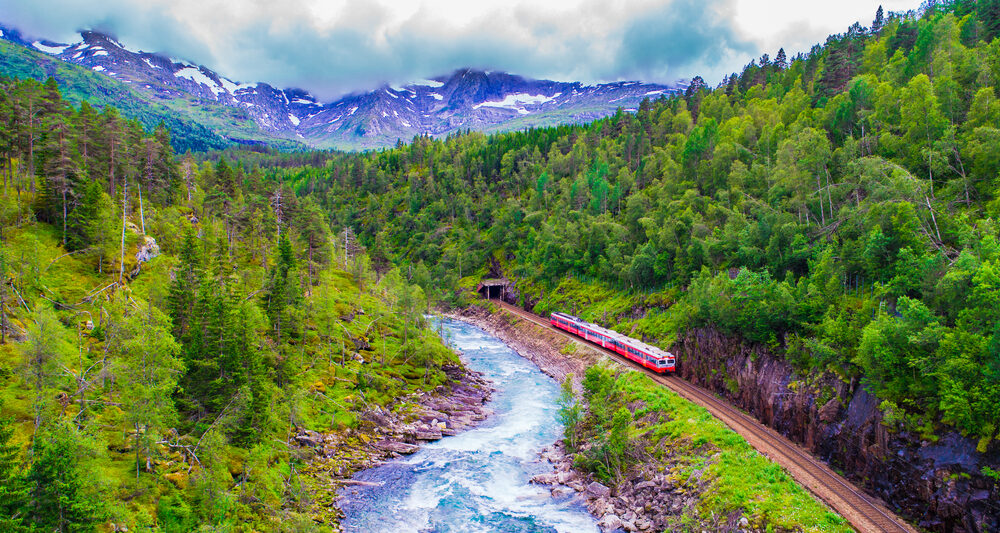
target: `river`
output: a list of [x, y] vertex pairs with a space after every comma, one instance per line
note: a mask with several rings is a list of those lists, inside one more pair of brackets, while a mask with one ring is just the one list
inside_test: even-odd
[[547, 488], [528, 483], [532, 476], [552, 469], [537, 460], [538, 452], [561, 437], [562, 429], [557, 413], [558, 384], [499, 340], [476, 327], [457, 320], [442, 319], [434, 324], [454, 348], [461, 351], [466, 365], [491, 381], [496, 390], [488, 406], [494, 413], [477, 428], [425, 445], [413, 455], [356, 474], [353, 479], [373, 484], [350, 486], [340, 490], [341, 506], [346, 516], [342, 524], [348, 532], [560, 532], [586, 533], [599, 531], [589, 512], [570, 498], [554, 499]]

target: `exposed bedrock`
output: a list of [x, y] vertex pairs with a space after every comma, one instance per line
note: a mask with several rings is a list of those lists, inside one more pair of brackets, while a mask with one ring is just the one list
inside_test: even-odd
[[1000, 483], [984, 474], [984, 466], [1000, 472], [1000, 447], [995, 442], [985, 454], [976, 451], [976, 442], [955, 432], [940, 434], [936, 442], [921, 439], [920, 434], [884, 425], [879, 399], [869, 394], [857, 380], [847, 382], [829, 372], [818, 378], [798, 374], [787, 362], [771, 353], [766, 347], [739, 341], [711, 329], [695, 329], [687, 332], [674, 349], [681, 362], [680, 373], [684, 378], [714, 391], [788, 437], [809, 449], [904, 516], [928, 530], [950, 533], [979, 533], [1000, 531]]

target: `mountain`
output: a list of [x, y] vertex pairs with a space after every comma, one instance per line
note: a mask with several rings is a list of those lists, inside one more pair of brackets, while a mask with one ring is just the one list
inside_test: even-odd
[[[148, 103], [168, 108], [178, 116], [206, 126], [228, 142], [249, 143], [292, 141], [319, 148], [362, 149], [385, 147], [421, 135], [439, 136], [466, 129], [490, 132], [590, 121], [612, 114], [618, 109], [635, 109], [644, 98], [655, 98], [685, 89], [684, 83], [670, 85], [648, 84], [632, 81], [593, 85], [530, 79], [504, 72], [461, 69], [447, 75], [400, 86], [387, 86], [324, 103], [302, 89], [280, 89], [265, 83], [238, 83], [200, 65], [156, 53], [129, 50], [113, 37], [94, 31], [81, 32], [81, 41], [70, 44], [28, 39], [16, 30], [0, 27], [0, 39], [125, 84]], [[59, 72], [47, 73], [65, 84]], [[19, 75], [3, 67], [3, 75]], [[4, 55], [15, 53], [4, 47]]]

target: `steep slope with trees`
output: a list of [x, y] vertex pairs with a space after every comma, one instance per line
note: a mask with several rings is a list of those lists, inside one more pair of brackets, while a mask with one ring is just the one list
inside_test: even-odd
[[[473, 133], [441, 139], [415, 138], [410, 145], [374, 154], [334, 156], [324, 167], [276, 168], [271, 173], [329, 209], [337, 225], [355, 229], [379, 261], [408, 264], [414, 280], [440, 297], [444, 288], [471, 287], [470, 274], [484, 269], [516, 279], [516, 299], [536, 311], [566, 310], [664, 346], [684, 348], [698, 331], [759, 347], [789, 366], [788, 385], [816, 389], [808, 401], [828, 403], [831, 383], [845, 384], [837, 398], [846, 405], [864, 392], [876, 400], [878, 434], [901, 440], [914, 454], [946, 438], [972, 454], [970, 462], [951, 464], [914, 500], [896, 489], [883, 494], [932, 528], [995, 529], [1000, 426], [1000, 237], [998, 233], [1000, 148], [1000, 10], [992, 0], [927, 3], [918, 13], [878, 13], [870, 28], [857, 24], [806, 54], [763, 56], [713, 90], [695, 80], [683, 96], [644, 102], [635, 114], [622, 113], [586, 126], [542, 129], [487, 137]], [[951, 493], [976, 500], [943, 519], [921, 510]]]
[[[4, 531], [80, 531], [158, 528], [167, 531], [203, 529], [322, 530], [333, 512], [319, 501], [307, 468], [310, 454], [294, 445], [306, 430], [340, 432], [348, 444], [366, 411], [406, 407], [409, 395], [453, 381], [457, 358], [424, 323], [425, 296], [395, 270], [373, 271], [360, 244], [340, 245], [315, 201], [297, 198], [285, 185], [250, 172], [239, 162], [198, 163], [175, 155], [165, 126], [149, 132], [109, 107], [98, 113], [87, 104], [70, 107], [54, 82], [0, 80], [0, 176], [0, 528]], [[347, 444], [334, 452], [352, 452]]]

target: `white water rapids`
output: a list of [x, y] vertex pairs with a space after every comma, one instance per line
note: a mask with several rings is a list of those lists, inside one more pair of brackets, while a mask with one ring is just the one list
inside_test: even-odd
[[497, 339], [478, 328], [456, 320], [444, 319], [439, 325], [448, 343], [462, 352], [466, 366], [483, 374], [497, 388], [488, 406], [494, 413], [477, 428], [425, 445], [415, 454], [357, 474], [354, 479], [376, 484], [372, 486], [349, 486], [339, 492], [346, 517], [342, 524], [348, 532], [524, 532], [597, 533], [598, 528], [586, 509], [567, 498], [555, 500], [546, 487], [528, 484], [532, 476], [550, 470], [550, 466], [537, 461], [538, 452], [561, 437], [562, 427], [557, 417], [558, 384]]

